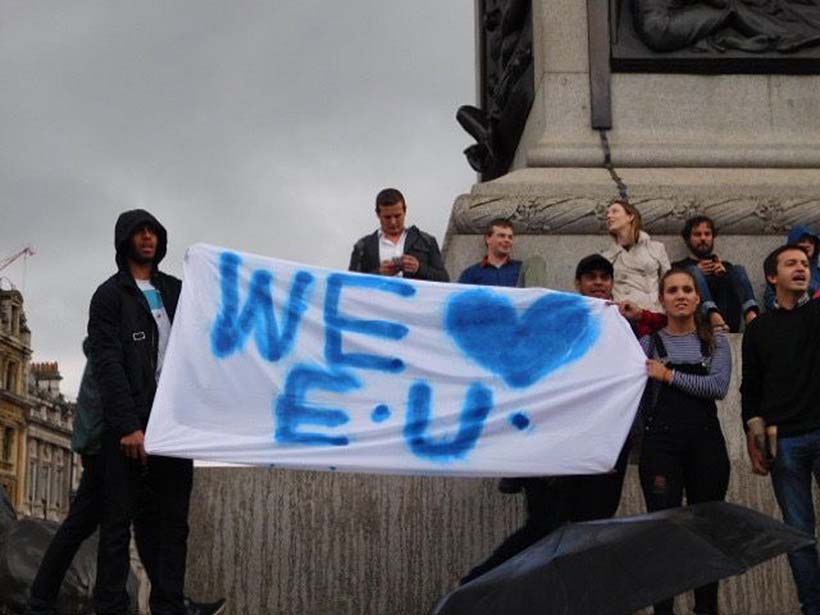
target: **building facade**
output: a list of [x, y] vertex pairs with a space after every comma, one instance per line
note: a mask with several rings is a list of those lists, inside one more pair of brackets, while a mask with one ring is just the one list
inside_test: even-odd
[[61, 377], [57, 362], [31, 364], [28, 392], [31, 406], [28, 423], [27, 438], [26, 480], [27, 484], [25, 501], [19, 512], [24, 515], [58, 521], [64, 518], [80, 475], [79, 456], [71, 451], [71, 435], [73, 430], [74, 404], [66, 400], [60, 390]]
[[13, 290], [0, 290], [0, 483], [6, 490], [15, 509], [22, 510], [26, 497], [27, 422], [30, 406], [27, 396], [27, 387], [29, 364], [31, 356], [31, 337], [23, 309], [23, 298], [21, 292]]

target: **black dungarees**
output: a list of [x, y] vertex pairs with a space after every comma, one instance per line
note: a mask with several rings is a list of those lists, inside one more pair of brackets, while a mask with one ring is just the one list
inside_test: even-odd
[[[687, 504], [724, 500], [728, 486], [730, 466], [725, 443], [718, 419], [715, 400], [696, 397], [666, 383], [653, 381], [654, 390], [648, 391], [648, 402], [644, 407], [644, 427], [639, 469], [642, 488], [648, 512], [681, 506], [685, 491]], [[695, 590], [695, 613], [717, 613], [717, 582]], [[668, 367], [680, 373], [705, 375], [709, 373], [709, 348], [702, 344], [703, 361], [699, 363], [667, 363]], [[667, 357], [667, 352], [659, 333], [653, 333], [649, 353], [662, 360]], [[672, 600], [655, 605], [655, 614], [672, 614]]]

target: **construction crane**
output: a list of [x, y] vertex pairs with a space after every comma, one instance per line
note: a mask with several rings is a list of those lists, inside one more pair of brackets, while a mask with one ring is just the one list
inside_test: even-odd
[[[24, 258], [24, 265], [26, 262], [26, 258], [35, 254], [34, 248], [29, 244], [14, 254], [4, 258], [0, 258], [0, 273], [7, 268], [20, 258]], [[0, 282], [4, 280], [9, 283], [11, 288], [14, 289], [14, 284], [8, 278], [0, 277]], [[25, 292], [26, 271], [24, 267], [23, 280], [23, 288]], [[3, 287], [1, 283], [0, 288]]]
[[33, 256], [35, 253], [34, 247], [30, 245], [26, 245], [26, 246], [14, 254], [10, 256], [0, 259], [0, 271], [2, 271], [8, 267], [21, 257]]

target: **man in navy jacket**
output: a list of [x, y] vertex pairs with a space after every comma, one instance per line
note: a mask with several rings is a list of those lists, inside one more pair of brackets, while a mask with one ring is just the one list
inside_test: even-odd
[[512, 223], [508, 220], [499, 218], [494, 220], [489, 224], [485, 233], [486, 254], [482, 261], [471, 266], [464, 270], [458, 279], [458, 283], [511, 287], [519, 286], [519, 277], [521, 270], [522, 262], [511, 258], [514, 241], [514, 231]]

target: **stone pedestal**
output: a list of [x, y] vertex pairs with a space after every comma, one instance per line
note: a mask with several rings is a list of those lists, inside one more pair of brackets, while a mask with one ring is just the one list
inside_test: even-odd
[[[418, 615], [430, 612], [438, 599], [524, 519], [523, 497], [497, 494], [493, 480], [343, 475], [242, 468], [197, 468], [192, 506], [188, 593], [203, 598], [225, 595], [229, 600], [228, 615], [271, 613], [286, 615]], [[679, 231], [688, 216], [703, 212], [718, 221], [718, 254], [746, 267], [762, 295], [762, 260], [794, 223], [820, 223], [820, 76], [614, 74], [611, 81], [613, 128], [609, 134], [614, 164], [628, 186], [631, 200], [642, 210], [648, 232], [665, 243], [672, 261], [685, 255]], [[509, 217], [517, 229], [517, 257], [541, 255], [547, 263], [549, 287], [570, 291], [577, 260], [610, 245], [604, 224], [604, 209], [618, 191], [605, 169], [599, 133], [591, 129], [586, 1], [580, 0], [533, 0], [535, 99], [510, 174], [480, 185], [456, 199], [445, 243], [446, 264], [452, 277], [484, 255], [482, 232], [493, 217]], [[721, 614], [782, 615], [800, 612], [784, 556], [724, 583], [720, 595]], [[748, 467], [740, 421], [738, 385], [740, 336], [731, 336], [736, 374], [720, 411], [733, 465], [728, 499], [779, 518], [769, 480], [752, 476]], [[634, 466], [630, 470], [619, 515], [644, 511]]]
[[[632, 168], [619, 169], [619, 174], [629, 187], [630, 200], [642, 213], [644, 228], [653, 238], [664, 242], [671, 261], [686, 256], [686, 248], [679, 234], [686, 219], [696, 214], [706, 214], [715, 220], [719, 234], [715, 249], [723, 258], [746, 267], [760, 297], [765, 284], [761, 262], [771, 250], [782, 243], [789, 229], [799, 223], [817, 225], [820, 221], [820, 169]], [[607, 205], [618, 193], [608, 171], [602, 168], [548, 168], [520, 168], [492, 182], [476, 184], [471, 193], [458, 197], [453, 207], [445, 245], [446, 263], [452, 279], [456, 279], [462, 270], [482, 257], [485, 249], [483, 235], [488, 223], [496, 217], [508, 217], [517, 229], [516, 254], [520, 259], [540, 254], [546, 260], [549, 287], [561, 290], [573, 290], [575, 264], [583, 256], [606, 249], [612, 241], [606, 232], [605, 215]]]
[[[629, 199], [642, 213], [645, 230], [665, 244], [672, 262], [687, 255], [680, 233], [686, 218], [702, 213], [714, 218], [719, 234], [715, 251], [730, 262], [745, 265], [760, 299], [764, 286], [762, 259], [782, 242], [789, 229], [797, 223], [819, 225], [820, 206], [820, 76], [756, 75], [615, 74], [611, 77], [612, 128], [608, 133], [612, 163], [628, 188]], [[547, 264], [547, 285], [554, 289], [573, 290], [575, 264], [583, 257], [612, 245], [605, 226], [605, 210], [618, 188], [605, 168], [601, 134], [590, 126], [591, 101], [587, 3], [581, 0], [533, 0], [535, 99], [510, 172], [497, 180], [478, 184], [455, 201], [445, 242], [446, 263], [452, 278], [484, 255], [483, 233], [492, 218], [509, 218], [517, 229], [515, 257], [542, 256]], [[724, 585], [720, 595], [722, 613], [799, 613], [799, 604], [784, 556]], [[739, 418], [740, 337], [734, 336], [735, 374], [728, 399], [719, 406], [732, 462], [732, 476], [728, 499], [780, 518], [769, 480], [753, 477], [749, 471]], [[642, 512], [643, 502], [632, 466], [619, 514]]]
[[[633, 167], [820, 168], [820, 96], [820, 75], [712, 75], [615, 73], [611, 85], [613, 127], [610, 135], [615, 165]], [[590, 103], [587, 4], [585, 0], [533, 0], [535, 85], [535, 100], [514, 167], [598, 167], [602, 160], [599, 135], [590, 128]]]

